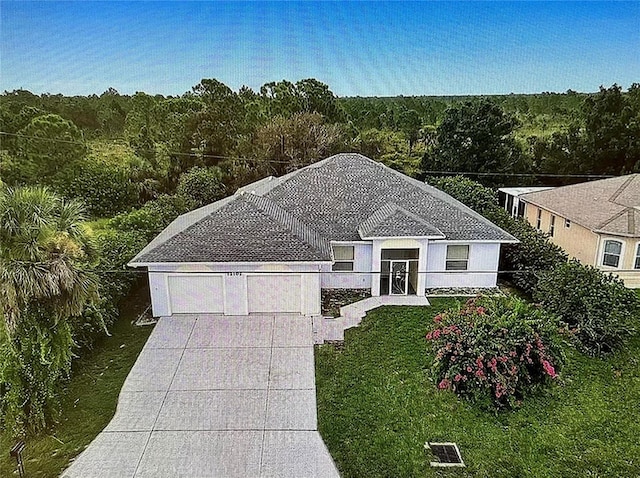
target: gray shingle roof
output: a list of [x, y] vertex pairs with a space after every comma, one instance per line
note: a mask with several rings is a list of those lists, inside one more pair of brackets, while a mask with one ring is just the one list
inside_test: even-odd
[[419, 217], [407, 211], [394, 203], [388, 203], [374, 213], [359, 226], [358, 231], [362, 239], [369, 238], [419, 236], [445, 239], [444, 234], [436, 228]]
[[158, 262], [212, 262], [331, 261], [329, 241], [361, 241], [363, 237], [401, 237], [405, 236], [443, 237], [449, 240], [515, 242], [514, 238], [481, 216], [441, 191], [358, 154], [349, 153], [334, 156], [279, 178], [267, 178], [242, 188], [233, 196], [180, 217], [147, 246], [130, 264], [136, 265]]

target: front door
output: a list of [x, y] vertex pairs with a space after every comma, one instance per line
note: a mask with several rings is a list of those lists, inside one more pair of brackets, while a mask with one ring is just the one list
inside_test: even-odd
[[390, 295], [407, 295], [408, 275], [408, 261], [405, 260], [397, 261], [392, 260], [390, 270], [391, 274], [390, 287]]

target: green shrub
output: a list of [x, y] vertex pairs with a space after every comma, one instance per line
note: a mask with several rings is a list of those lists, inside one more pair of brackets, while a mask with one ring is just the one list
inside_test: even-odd
[[511, 271], [508, 275], [515, 285], [527, 292], [532, 294], [538, 280], [538, 276], [541, 272], [550, 270], [566, 261], [568, 257], [560, 247], [550, 242], [547, 235], [537, 230], [524, 220], [512, 218], [503, 208], [499, 207], [495, 191], [469, 179], [459, 176], [453, 177], [430, 178], [428, 182], [481, 214], [519, 240], [520, 244], [504, 244], [501, 257], [500, 270]]
[[74, 345], [70, 322], [65, 320], [56, 320], [56, 314], [49, 308], [38, 306], [24, 310], [16, 332], [9, 337], [5, 327], [0, 327], [0, 425], [13, 435], [23, 434], [25, 430], [34, 431], [40, 430], [59, 418], [59, 408], [63, 382], [69, 375]]
[[202, 167], [195, 167], [180, 176], [176, 192], [177, 194], [186, 198], [191, 201], [192, 208], [198, 208], [214, 202], [225, 196], [225, 186], [222, 180], [223, 174], [219, 167], [213, 166], [208, 168]]
[[148, 202], [141, 208], [134, 210], [128, 213], [118, 215], [110, 221], [110, 227], [122, 231], [138, 231], [143, 233], [148, 241], [152, 239], [177, 217], [189, 210], [189, 203], [184, 197], [176, 195], [171, 196], [167, 195], [163, 195], [155, 199]]
[[519, 244], [507, 244], [503, 245], [500, 270], [511, 271], [508, 276], [514, 284], [528, 293], [532, 295], [540, 274], [565, 263], [568, 259], [567, 254], [558, 246], [548, 240], [548, 235], [536, 229], [523, 219], [515, 219], [509, 216], [507, 212], [500, 208], [488, 212], [486, 217], [519, 240]]
[[430, 177], [426, 179], [427, 183], [443, 191], [482, 215], [499, 208], [497, 196], [495, 190], [484, 186], [477, 182], [461, 176], [450, 176], [446, 177]]
[[54, 178], [55, 188], [65, 197], [82, 199], [89, 214], [94, 217], [110, 217], [129, 209], [137, 204], [138, 196], [137, 189], [130, 179], [130, 172], [128, 168], [111, 164], [98, 159], [86, 158], [75, 162], [69, 165]]
[[541, 274], [533, 297], [547, 309], [560, 317], [568, 326], [573, 333], [583, 351], [592, 355], [606, 355], [622, 345], [628, 337], [637, 330], [640, 310], [639, 300], [635, 292], [626, 288], [620, 279], [590, 266], [585, 266], [574, 259]]
[[481, 406], [502, 408], [515, 406], [529, 393], [550, 383], [557, 378], [564, 359], [560, 340], [553, 318], [540, 309], [514, 297], [501, 297], [497, 298], [480, 297], [468, 300], [462, 307], [443, 312], [434, 317], [435, 328], [425, 336], [432, 345], [435, 353], [432, 373], [439, 389], [447, 389]]

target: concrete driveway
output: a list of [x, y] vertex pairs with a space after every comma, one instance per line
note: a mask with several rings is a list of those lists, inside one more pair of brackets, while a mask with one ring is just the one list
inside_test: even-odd
[[338, 472], [317, 429], [312, 327], [311, 318], [296, 316], [256, 316], [234, 317], [188, 315], [161, 318], [126, 380], [120, 395], [116, 414], [110, 423], [64, 473], [63, 477], [291, 477], [339, 477]]

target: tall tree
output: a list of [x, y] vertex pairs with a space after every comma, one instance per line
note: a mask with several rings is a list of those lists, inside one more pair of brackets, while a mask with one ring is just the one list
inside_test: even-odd
[[0, 418], [6, 427], [18, 431], [25, 426], [37, 429], [44, 427], [50, 419], [55, 418], [61, 382], [69, 373], [73, 348], [72, 323], [96, 298], [96, 277], [84, 267], [87, 240], [81, 223], [85, 217], [80, 202], [66, 202], [44, 187], [12, 188], [0, 189], [0, 314], [2, 318], [0, 326]]
[[583, 159], [581, 170], [585, 172], [619, 174], [632, 171], [636, 165], [640, 166], [640, 100], [640, 84], [635, 84], [630, 87], [628, 93], [624, 94], [621, 87], [615, 84], [609, 88], [601, 87], [598, 94], [585, 100], [583, 110], [585, 121], [585, 132], [584, 136], [585, 148], [588, 153]]
[[48, 114], [34, 118], [25, 128], [19, 130], [19, 156], [22, 160], [20, 173], [25, 181], [31, 183], [46, 183], [67, 165], [85, 156], [87, 151], [81, 131], [72, 123], [55, 114]]
[[470, 101], [455, 105], [446, 110], [443, 120], [437, 128], [437, 145], [433, 151], [426, 155], [422, 164], [423, 170], [433, 169], [454, 172], [476, 172], [503, 173], [520, 172], [526, 169], [526, 162], [521, 150], [514, 137], [514, 131], [519, 124], [514, 116], [505, 112], [500, 106], [487, 99], [477, 101]]

